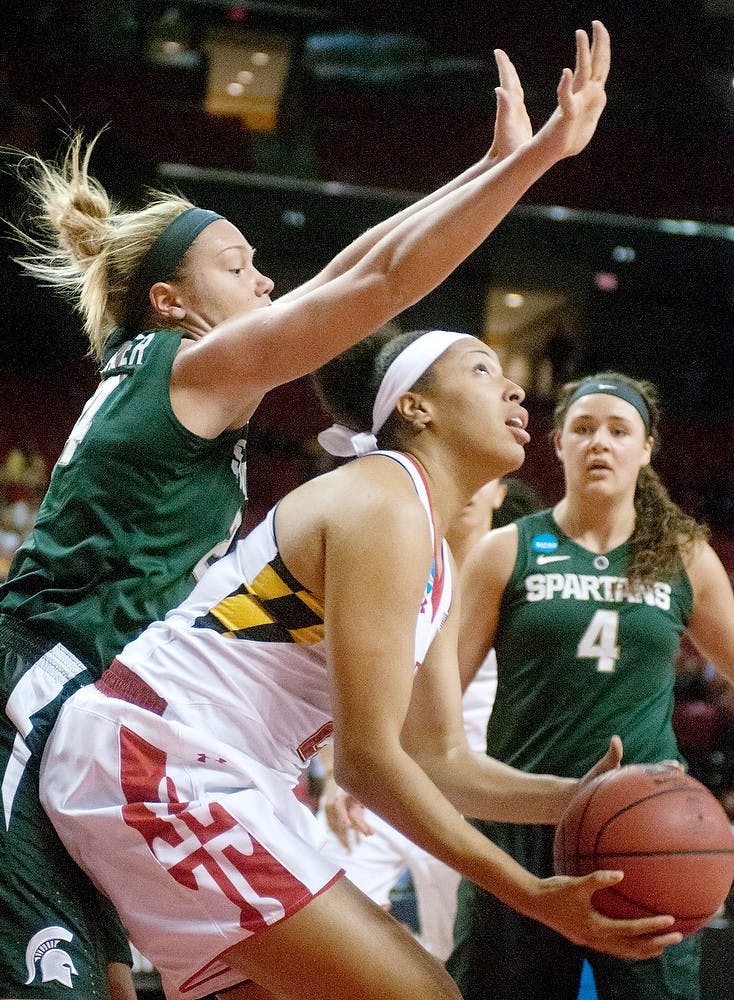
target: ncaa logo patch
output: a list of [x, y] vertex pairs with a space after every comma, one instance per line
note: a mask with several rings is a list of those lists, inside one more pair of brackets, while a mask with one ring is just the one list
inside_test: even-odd
[[533, 537], [531, 541], [531, 547], [533, 552], [547, 554], [555, 551], [559, 546], [558, 538], [553, 533], [543, 533]]
[[30, 940], [26, 949], [25, 958], [28, 977], [25, 985], [32, 985], [40, 971], [42, 983], [57, 982], [71, 989], [73, 988], [72, 976], [79, 975], [68, 952], [59, 946], [61, 942], [71, 942], [73, 934], [65, 928], [58, 926], [49, 926], [36, 933]]

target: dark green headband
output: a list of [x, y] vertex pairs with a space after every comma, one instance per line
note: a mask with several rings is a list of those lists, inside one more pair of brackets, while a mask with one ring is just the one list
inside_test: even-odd
[[584, 380], [574, 392], [569, 401], [569, 407], [581, 397], [591, 394], [608, 394], [624, 400], [632, 405], [640, 415], [644, 423], [646, 434], [650, 435], [650, 417], [648, 407], [640, 393], [630, 385], [614, 377], [605, 378], [593, 377]]
[[183, 257], [198, 235], [212, 223], [224, 217], [217, 213], [196, 207], [185, 210], [173, 219], [154, 240], [143, 259], [134, 278], [125, 322], [125, 326], [130, 333], [138, 329], [143, 320], [147, 306], [149, 290], [154, 283], [170, 279], [174, 274]]

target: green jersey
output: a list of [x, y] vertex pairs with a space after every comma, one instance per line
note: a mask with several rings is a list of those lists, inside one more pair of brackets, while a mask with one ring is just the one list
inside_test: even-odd
[[625, 763], [646, 762], [679, 757], [671, 722], [676, 659], [681, 636], [692, 610], [692, 588], [686, 573], [655, 582], [637, 594], [628, 587], [626, 574], [630, 548], [625, 544], [602, 556], [585, 549], [561, 532], [549, 510], [518, 519], [518, 554], [503, 598], [495, 644], [498, 668], [498, 687], [488, 728], [487, 753], [522, 770], [580, 777], [602, 756], [613, 733], [622, 736]]
[[245, 430], [227, 432], [210, 441], [183, 428], [172, 410], [169, 392], [170, 371], [183, 334], [163, 329], [144, 332], [121, 346], [102, 369], [100, 386], [84, 408], [55, 467], [33, 531], [13, 559], [7, 582], [0, 589], [0, 608], [8, 623], [20, 622], [38, 636], [62, 643], [99, 676], [126, 642], [183, 600], [193, 587], [198, 570], [223, 551], [239, 525], [246, 496]]

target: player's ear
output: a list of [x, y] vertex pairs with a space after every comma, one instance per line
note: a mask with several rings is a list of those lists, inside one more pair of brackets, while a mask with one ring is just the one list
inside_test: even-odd
[[641, 463], [641, 467], [647, 466], [650, 464], [652, 457], [652, 452], [654, 444], [654, 439], [652, 436], [648, 436], [645, 443], [643, 455]]
[[166, 282], [157, 282], [150, 288], [149, 299], [155, 315], [164, 320], [180, 321], [185, 318], [186, 312], [177, 293], [172, 285]]
[[397, 401], [396, 408], [405, 421], [410, 424], [416, 431], [424, 429], [431, 421], [431, 409], [425, 397], [421, 393], [410, 391], [403, 394]]
[[559, 461], [563, 462], [563, 451], [561, 434], [560, 430], [557, 429], [552, 432], [551, 439], [555, 453]]

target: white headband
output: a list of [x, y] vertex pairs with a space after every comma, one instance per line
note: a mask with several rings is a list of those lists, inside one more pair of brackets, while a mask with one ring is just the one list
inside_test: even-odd
[[412, 387], [422, 374], [456, 341], [472, 335], [468, 334], [435, 330], [425, 334], [413, 341], [392, 361], [381, 382], [373, 407], [373, 417], [371, 433], [357, 432], [341, 424], [337, 423], [318, 434], [317, 438], [322, 447], [330, 454], [340, 457], [351, 457], [365, 455], [378, 449], [376, 436], [387, 420], [401, 395]]

